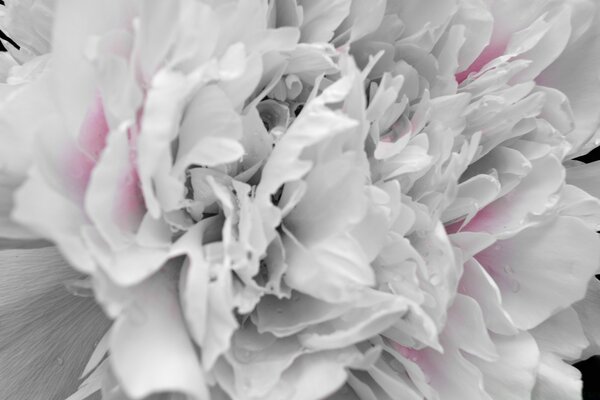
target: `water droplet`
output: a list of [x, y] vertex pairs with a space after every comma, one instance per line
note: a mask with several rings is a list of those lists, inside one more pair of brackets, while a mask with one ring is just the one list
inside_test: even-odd
[[59, 357], [56, 360], [58, 365], [61, 366], [65, 363], [64, 362], [63, 358]]
[[440, 276], [437, 274], [432, 274], [429, 279], [429, 281], [432, 285], [436, 286], [440, 285], [442, 280]]
[[514, 294], [515, 293], [519, 292], [521, 287], [519, 282], [515, 280], [514, 279], [511, 283], [511, 290]]
[[93, 294], [92, 281], [88, 278], [86, 279], [74, 279], [66, 281], [63, 284], [69, 293], [79, 297], [93, 297], [94, 293]]
[[514, 272], [514, 271], [510, 265], [505, 265], [503, 268], [506, 273], [509, 274], [513, 274]]
[[236, 357], [239, 361], [243, 363], [247, 363], [251, 361], [252, 357], [252, 352], [246, 349], [237, 349], [236, 353]]

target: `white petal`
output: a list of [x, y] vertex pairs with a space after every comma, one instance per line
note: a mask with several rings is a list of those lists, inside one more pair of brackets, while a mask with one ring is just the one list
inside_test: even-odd
[[187, 333], [176, 294], [176, 282], [165, 272], [150, 278], [137, 286], [130, 288], [133, 301], [116, 321], [112, 331], [110, 347], [111, 351], [111, 365], [125, 393], [134, 398], [142, 398], [154, 393], [169, 391], [184, 393], [198, 400], [206, 398], [208, 394], [204, 381], [204, 374], [194, 348]]
[[301, 27], [302, 34], [301, 40], [308, 43], [315, 42], [328, 42], [333, 36], [334, 31], [347, 16], [350, 10], [351, 1], [347, 0], [335, 0], [324, 2], [317, 0], [300, 0], [298, 5], [302, 7], [303, 13], [303, 19]]
[[553, 197], [562, 187], [564, 180], [564, 169], [558, 160], [552, 155], [539, 160], [534, 161], [532, 170], [513, 191], [493, 202], [478, 213], [463, 229], [469, 231], [482, 231], [496, 234], [501, 237], [509, 235], [516, 230], [522, 229], [533, 216], [541, 214], [556, 203], [558, 196]]
[[540, 354], [534, 339], [524, 331], [515, 336], [491, 335], [500, 357], [496, 362], [488, 362], [469, 356], [470, 361], [476, 365], [483, 374], [484, 379], [483, 386], [493, 399], [520, 400], [529, 399], [535, 383]]
[[497, 333], [504, 334], [516, 334], [517, 330], [508, 314], [502, 306], [502, 302], [500, 290], [494, 281], [481, 265], [474, 259], [470, 259], [464, 265], [464, 271], [459, 286], [459, 292], [471, 297], [477, 301], [484, 314], [484, 318], [489, 329]]
[[555, 354], [563, 359], [572, 360], [578, 359], [583, 351], [589, 344], [586, 338], [577, 314], [573, 308], [567, 308], [551, 317], [530, 331], [530, 332], [536, 340], [541, 351]]
[[584, 332], [591, 346], [584, 351], [584, 358], [587, 356], [600, 353], [600, 315], [598, 312], [600, 305], [600, 282], [596, 279], [591, 279], [587, 292], [584, 298], [580, 302], [575, 303], [573, 307], [577, 313], [584, 330]]
[[[572, 152], [574, 155], [583, 154], [597, 145], [596, 140], [589, 142], [598, 129], [600, 122], [600, 117], [596, 111], [600, 105], [600, 82], [597, 73], [600, 62], [600, 43], [597, 39], [596, 28], [590, 28], [586, 34], [568, 46], [558, 59], [542, 72], [536, 80], [539, 84], [557, 89], [564, 93], [568, 98], [574, 114], [576, 127], [567, 137], [569, 141], [573, 146]], [[598, 12], [596, 11], [592, 27], [597, 26]], [[579, 27], [579, 23], [575, 22], [574, 28]]]
[[448, 320], [443, 334], [456, 345], [464, 351], [488, 361], [493, 361], [498, 359], [498, 354], [492, 341], [489, 336], [482, 311], [477, 302], [470, 297], [458, 294], [448, 312]]
[[[235, 145], [235, 141], [241, 137], [242, 124], [238, 115], [233, 111], [231, 103], [223, 91], [216, 86], [212, 85], [203, 88], [194, 97], [187, 107], [178, 133], [179, 147], [173, 174], [180, 175], [186, 167], [192, 164], [212, 166], [233, 161], [237, 158], [227, 157], [228, 153], [223, 151]], [[243, 153], [243, 148], [238, 144], [235, 155], [238, 159]], [[231, 144], [226, 139], [234, 140]]]
[[[95, 264], [87, 250], [79, 234], [82, 225], [86, 224], [87, 220], [80, 207], [51, 188], [35, 166], [30, 172], [30, 176], [27, 182], [20, 188], [15, 197], [15, 207], [12, 215], [15, 220], [47, 238], [50, 238], [56, 242], [66, 258], [74, 267], [85, 272], [92, 272], [95, 268]], [[44, 199], [44, 209], [39, 207], [38, 199]]]
[[600, 161], [596, 161], [588, 164], [581, 164], [567, 168], [566, 182], [570, 184], [576, 186], [597, 198], [600, 199]]
[[510, 239], [498, 242], [493, 246], [476, 255], [477, 260], [485, 267], [500, 289], [504, 308], [511, 316], [516, 326], [522, 329], [531, 329], [558, 311], [566, 308], [583, 297], [589, 281], [597, 270], [600, 250], [596, 233], [588, 228], [583, 222], [571, 217], [559, 217], [545, 224], [527, 229]]
[[345, 383], [347, 375], [346, 367], [356, 362], [362, 355], [358, 350], [349, 348], [338, 351], [322, 352], [303, 356], [297, 359], [291, 367], [285, 371], [279, 384], [273, 391], [263, 398], [265, 400], [277, 400], [281, 399], [296, 400], [311, 400], [325, 397], [333, 393]]
[[566, 363], [552, 353], [543, 353], [538, 372], [538, 379], [531, 398], [533, 400], [577, 400], [581, 399], [582, 388], [581, 373], [574, 367]]

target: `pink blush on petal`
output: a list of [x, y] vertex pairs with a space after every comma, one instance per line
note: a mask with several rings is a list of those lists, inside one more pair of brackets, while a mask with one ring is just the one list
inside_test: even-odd
[[122, 228], [128, 230], [132, 230], [138, 227], [145, 213], [145, 205], [142, 192], [139, 183], [139, 175], [136, 167], [132, 163], [127, 173], [122, 179], [119, 185], [119, 189], [114, 207], [114, 215], [116, 223]]
[[507, 44], [502, 42], [492, 42], [487, 46], [486, 46], [479, 56], [475, 60], [466, 70], [460, 72], [455, 75], [456, 80], [459, 84], [466, 80], [468, 76], [472, 73], [478, 72], [487, 64], [491, 61], [503, 55], [506, 49]]
[[430, 349], [418, 350], [404, 346], [394, 341], [390, 341], [393, 348], [401, 355], [408, 360], [418, 365], [428, 381], [435, 375], [434, 370], [431, 366], [430, 355], [429, 357], [428, 353], [433, 350]]
[[65, 175], [67, 178], [67, 184], [70, 190], [76, 197], [79, 201], [83, 201], [84, 195], [88, 186], [92, 171], [102, 151], [106, 145], [106, 139], [109, 131], [109, 127], [106, 119], [101, 98], [97, 96], [88, 111], [81, 126], [77, 143], [77, 146], [72, 148], [66, 157], [65, 170]]
[[497, 244], [486, 249], [475, 255], [475, 258], [492, 278], [501, 290], [506, 291], [511, 290], [512, 292], [518, 283], [514, 276], [514, 271], [508, 262], [509, 258], [509, 254], [506, 254], [501, 244]]
[[399, 353], [404, 357], [416, 363], [418, 363], [421, 358], [420, 350], [416, 350], [402, 345], [396, 342], [392, 342], [392, 347]]
[[98, 95], [88, 111], [81, 128], [78, 142], [80, 147], [83, 152], [90, 156], [90, 158], [97, 161], [102, 151], [105, 147], [108, 133], [110, 129], [105, 114], [103, 104], [101, 99]]
[[129, 159], [129, 169], [120, 182], [118, 195], [114, 209], [114, 217], [118, 225], [125, 229], [130, 230], [136, 229], [139, 225], [146, 211], [143, 195], [140, 185], [140, 180], [137, 168], [137, 153], [136, 155], [137, 141], [141, 127], [141, 121], [143, 114], [143, 108], [137, 111], [135, 126], [127, 132], [130, 146]]

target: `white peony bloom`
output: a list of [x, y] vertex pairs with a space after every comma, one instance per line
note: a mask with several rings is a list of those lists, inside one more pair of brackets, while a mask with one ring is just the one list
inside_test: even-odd
[[0, 358], [16, 367], [0, 371], [0, 392], [5, 398], [222, 400], [413, 399], [581, 399], [581, 379], [571, 363], [600, 352], [598, 281], [600, 209], [598, 163], [584, 164], [572, 159], [597, 146], [600, 114], [598, 6], [590, 0], [489, 1], [485, 0], [205, 0], [145, 1], [42, 0], [7, 4], [0, 26], [19, 45], [0, 57], [0, 281]]

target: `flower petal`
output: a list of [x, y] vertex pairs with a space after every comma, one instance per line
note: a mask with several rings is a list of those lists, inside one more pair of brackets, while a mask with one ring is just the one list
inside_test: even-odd
[[206, 398], [208, 395], [204, 380], [204, 374], [194, 348], [188, 336], [177, 299], [175, 280], [167, 273], [160, 273], [131, 288], [132, 302], [117, 319], [113, 328], [110, 343], [111, 365], [125, 393], [134, 398], [141, 398], [154, 393], [169, 391], [184, 393], [198, 400]]
[[476, 258], [490, 274], [500, 289], [504, 308], [510, 315], [516, 326], [522, 329], [531, 329], [558, 311], [566, 308], [583, 297], [589, 281], [597, 270], [600, 251], [597, 234], [579, 220], [571, 217], [559, 217], [548, 223], [527, 229], [510, 239], [502, 241], [478, 254]]

